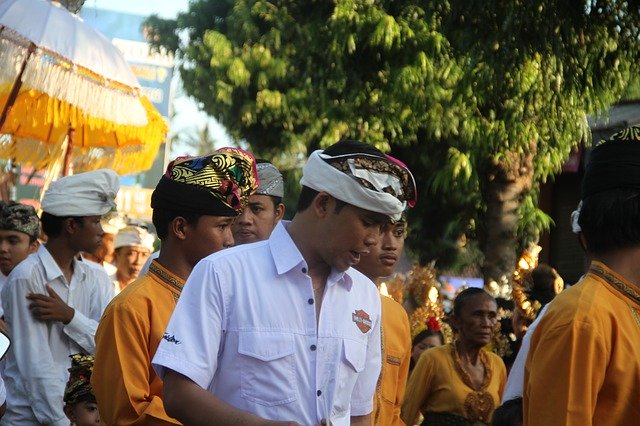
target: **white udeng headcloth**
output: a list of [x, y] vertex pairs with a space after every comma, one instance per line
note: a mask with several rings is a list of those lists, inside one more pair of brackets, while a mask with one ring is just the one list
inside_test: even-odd
[[[354, 159], [347, 159], [351, 174], [370, 183], [376, 190], [370, 189], [363, 186], [354, 178], [327, 163], [324, 159], [339, 158], [325, 155], [322, 150], [316, 150], [309, 157], [303, 169], [303, 174], [300, 183], [317, 191], [326, 192], [337, 199], [365, 210], [381, 213], [389, 216], [392, 220], [396, 221], [400, 219], [407, 205], [407, 201], [402, 201], [390, 193], [382, 191], [386, 188], [391, 188], [398, 194], [403, 194], [402, 183], [399, 177], [393, 174], [380, 172], [356, 167]], [[367, 154], [351, 154], [343, 157], [367, 156]], [[383, 157], [369, 156], [376, 160], [386, 161]]]

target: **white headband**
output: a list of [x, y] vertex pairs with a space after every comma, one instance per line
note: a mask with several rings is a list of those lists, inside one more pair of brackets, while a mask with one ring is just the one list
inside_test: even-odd
[[378, 172], [355, 167], [352, 161], [348, 161], [352, 175], [367, 181], [378, 190], [372, 190], [361, 185], [357, 180], [327, 163], [323, 158], [330, 159], [334, 157], [322, 154], [322, 150], [316, 150], [310, 156], [303, 169], [303, 174], [300, 183], [317, 191], [326, 192], [337, 199], [365, 210], [385, 214], [395, 221], [399, 220], [407, 205], [391, 194], [380, 189], [390, 187], [402, 194], [402, 184], [399, 178], [391, 174]]

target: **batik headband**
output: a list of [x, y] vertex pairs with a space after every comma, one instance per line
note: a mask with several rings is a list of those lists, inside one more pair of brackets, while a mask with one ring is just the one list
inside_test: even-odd
[[399, 220], [407, 205], [411, 206], [415, 204], [416, 196], [415, 183], [409, 170], [389, 158], [363, 154], [353, 154], [333, 156], [323, 154], [320, 149], [311, 154], [303, 170], [301, 184], [317, 191], [323, 191], [342, 201], [366, 210], [385, 214], [395, 221]]

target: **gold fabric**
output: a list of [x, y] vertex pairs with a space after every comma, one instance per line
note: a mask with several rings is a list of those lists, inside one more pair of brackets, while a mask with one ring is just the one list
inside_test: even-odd
[[[452, 414], [490, 425], [493, 411], [485, 409], [491, 402], [495, 408], [499, 406], [506, 381], [506, 368], [501, 358], [495, 354], [482, 349], [483, 355], [487, 361], [489, 375], [486, 379], [487, 385], [481, 392], [477, 392], [466, 383], [456, 366], [452, 344], [442, 346], [429, 349], [422, 354], [410, 377], [406, 392], [406, 396], [402, 408], [402, 418], [407, 425], [414, 425], [420, 411], [428, 421], [428, 412]], [[481, 414], [482, 419], [471, 418]], [[491, 401], [486, 400], [491, 397]]]
[[118, 295], [112, 301], [105, 310], [96, 334], [96, 361], [92, 377], [92, 383], [99, 407], [101, 424], [114, 425], [172, 425], [180, 423], [166, 414], [162, 400], [162, 382], [153, 369], [151, 363], [180, 294], [184, 281], [177, 277], [154, 260], [150, 266], [149, 273], [130, 284]]
[[382, 369], [374, 399], [374, 408], [371, 417], [373, 425], [389, 426], [404, 425], [400, 417], [400, 408], [404, 397], [410, 363], [411, 351], [411, 343], [409, 323], [407, 313], [401, 305], [389, 297], [381, 295], [382, 321], [381, 325], [382, 349]]
[[574, 425], [636, 425], [640, 416], [640, 306], [639, 288], [614, 272], [601, 262], [593, 262], [589, 272], [581, 282], [562, 292], [549, 306], [532, 337], [524, 375], [524, 424], [533, 426]]

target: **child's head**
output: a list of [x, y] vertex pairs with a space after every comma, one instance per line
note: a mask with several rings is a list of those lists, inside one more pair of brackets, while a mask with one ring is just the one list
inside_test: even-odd
[[72, 363], [69, 369], [70, 376], [65, 389], [64, 398], [64, 411], [73, 426], [90, 426], [100, 424], [100, 419], [96, 399], [93, 393], [90, 382], [94, 359], [92, 355], [75, 354], [71, 355]]

